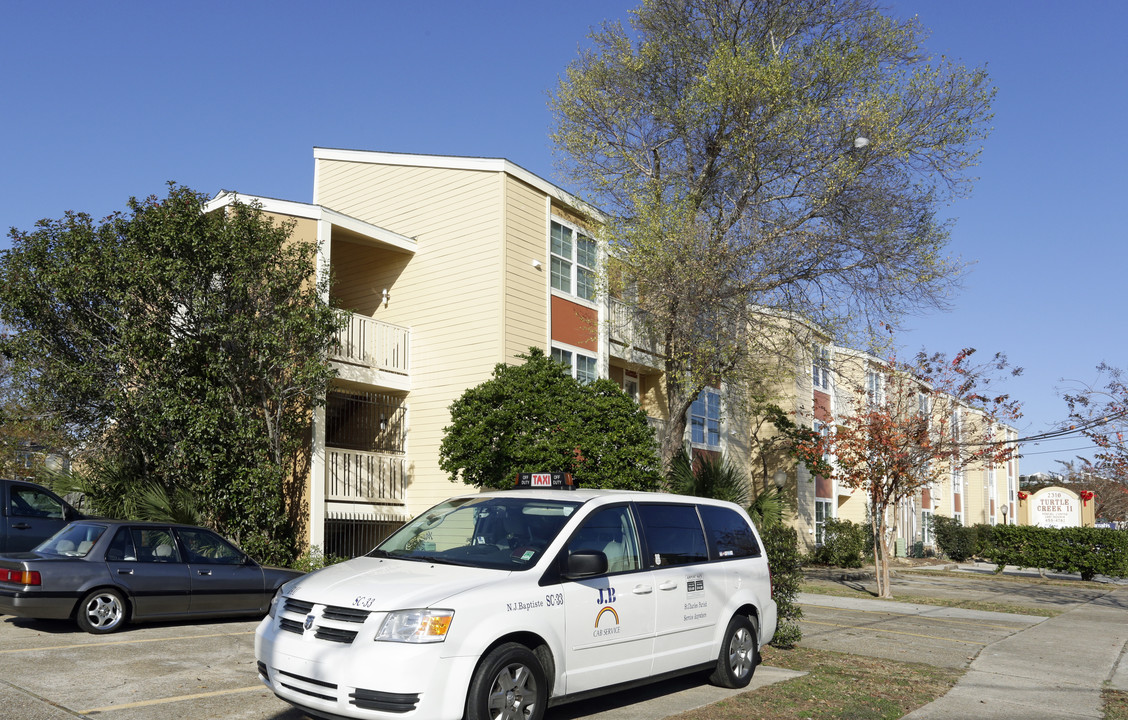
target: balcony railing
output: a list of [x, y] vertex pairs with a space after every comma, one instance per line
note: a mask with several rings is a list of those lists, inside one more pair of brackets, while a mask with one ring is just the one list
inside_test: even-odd
[[378, 321], [366, 316], [348, 312], [349, 320], [347, 326], [338, 333], [336, 347], [331, 353], [331, 359], [341, 362], [401, 375], [409, 375], [409, 359], [410, 329]]
[[406, 480], [406, 460], [403, 455], [368, 452], [328, 447], [326, 451], [326, 500], [383, 505], [401, 505], [405, 502]]
[[652, 333], [648, 332], [642, 320], [637, 305], [611, 298], [609, 312], [609, 333], [611, 342], [652, 354], [657, 354], [657, 343]]

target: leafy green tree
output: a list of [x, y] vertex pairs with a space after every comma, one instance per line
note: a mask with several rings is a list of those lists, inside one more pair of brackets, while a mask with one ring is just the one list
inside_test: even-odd
[[986, 73], [928, 57], [919, 46], [926, 34], [915, 20], [901, 21], [882, 14], [875, 0], [764, 0], [645, 0], [632, 17], [633, 33], [612, 22], [592, 31], [592, 46], [571, 63], [551, 99], [555, 120], [553, 137], [562, 167], [587, 198], [609, 214], [604, 234], [611, 253], [632, 275], [630, 296], [638, 298], [638, 319], [660, 343], [670, 421], [660, 441], [662, 461], [668, 466], [684, 437], [686, 409], [712, 380], [741, 374], [748, 358], [769, 356], [783, 318], [800, 318], [835, 334], [866, 327], [871, 319], [894, 320], [907, 310], [942, 303], [961, 267], [945, 253], [949, 228], [935, 215], [938, 205], [970, 189], [969, 175], [988, 130], [993, 93]]
[[322, 299], [328, 280], [314, 281], [316, 247], [291, 239], [292, 225], [275, 223], [256, 207], [238, 204], [221, 211], [204, 213], [205, 196], [171, 184], [166, 198], [130, 199], [127, 209], [96, 223], [87, 214], [69, 212], [60, 220], [41, 220], [32, 232], [11, 230], [12, 247], [0, 257], [0, 316], [14, 331], [4, 346], [32, 403], [76, 430], [88, 448], [89, 486], [106, 490], [103, 506], [126, 512], [147, 506], [155, 513], [170, 500], [194, 495], [205, 521], [260, 558], [283, 563], [294, 554], [293, 522], [300, 509], [286, 500], [299, 495], [307, 467], [309, 418], [332, 374], [326, 355], [340, 321]]
[[483, 488], [510, 488], [518, 472], [545, 471], [570, 472], [581, 487], [655, 490], [660, 480], [653, 433], [642, 410], [613, 381], [602, 379], [584, 385], [571, 377], [565, 367], [534, 347], [527, 353], [517, 356], [526, 362], [519, 365], [497, 364], [490, 379], [464, 392], [450, 407], [451, 419], [440, 447], [440, 467], [454, 479]]

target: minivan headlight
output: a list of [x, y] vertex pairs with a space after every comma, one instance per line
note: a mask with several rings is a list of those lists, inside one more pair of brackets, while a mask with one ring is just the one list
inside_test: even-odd
[[446, 609], [412, 609], [389, 612], [373, 639], [379, 641], [417, 643], [431, 643], [444, 641], [453, 619], [454, 611]]
[[276, 615], [278, 607], [281, 603], [283, 599], [283, 590], [281, 586], [271, 599], [268, 610], [268, 616], [273, 619]]

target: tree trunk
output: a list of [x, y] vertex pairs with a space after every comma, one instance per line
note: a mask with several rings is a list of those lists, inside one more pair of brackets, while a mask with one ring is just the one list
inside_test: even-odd
[[879, 598], [889, 599], [893, 598], [890, 586], [889, 565], [889, 549], [886, 537], [886, 528], [885, 511], [883, 507], [875, 527], [875, 575], [877, 582], [877, 593]]

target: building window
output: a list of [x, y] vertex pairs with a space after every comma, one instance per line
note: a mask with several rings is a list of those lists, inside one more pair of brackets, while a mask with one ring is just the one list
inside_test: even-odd
[[692, 404], [690, 409], [691, 443], [698, 445], [703, 445], [710, 448], [720, 448], [720, 396], [719, 391], [707, 387]]
[[625, 394], [631, 399], [636, 402], [639, 402], [639, 382], [637, 378], [628, 377], [624, 377], [621, 386]]
[[833, 517], [833, 508], [832, 501], [827, 499], [815, 499], [815, 545], [822, 546], [825, 541], [825, 524], [827, 519]]
[[551, 355], [553, 359], [567, 367], [571, 375], [582, 383], [590, 383], [598, 378], [597, 359], [594, 357], [558, 348], [552, 348]]
[[933, 514], [931, 510], [921, 510], [921, 539], [923, 545], [928, 546], [933, 545], [932, 528], [932, 518]]
[[830, 359], [829, 350], [825, 345], [817, 344], [813, 344], [813, 356], [812, 375], [814, 387], [821, 390], [829, 391], [830, 385]]
[[595, 241], [590, 237], [569, 226], [553, 221], [551, 225], [550, 240], [551, 263], [550, 272], [552, 288], [593, 302], [596, 297], [596, 287], [595, 270], [597, 258], [597, 247]]
[[868, 369], [866, 375], [866, 387], [868, 403], [872, 406], [880, 405], [884, 402], [883, 383], [883, 376], [880, 371], [873, 369]]

